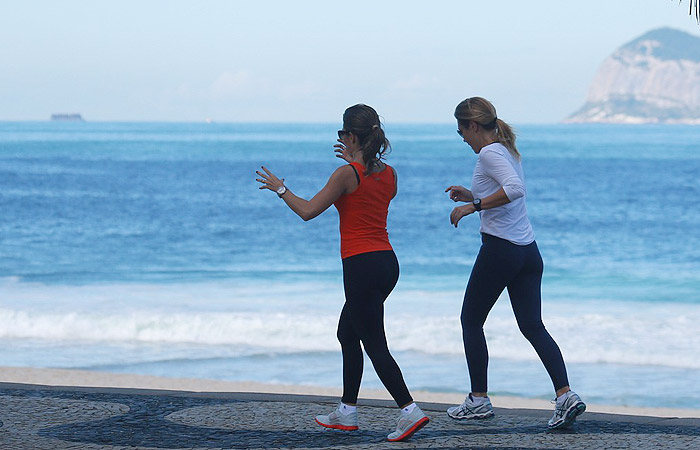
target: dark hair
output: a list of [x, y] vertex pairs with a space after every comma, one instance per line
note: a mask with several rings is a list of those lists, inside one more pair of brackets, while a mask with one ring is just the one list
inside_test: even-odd
[[367, 173], [373, 173], [379, 166], [379, 162], [391, 149], [390, 143], [386, 137], [379, 117], [376, 111], [370, 106], [363, 104], [357, 104], [346, 109], [343, 115], [343, 129], [352, 133], [358, 138]]
[[517, 149], [515, 143], [516, 137], [512, 127], [502, 120], [497, 118], [496, 110], [492, 103], [485, 99], [480, 97], [472, 97], [464, 100], [457, 105], [454, 115], [460, 125], [467, 127], [469, 122], [473, 121], [477, 123], [486, 130], [496, 130], [497, 141], [506, 147], [516, 158], [520, 159], [520, 154]]

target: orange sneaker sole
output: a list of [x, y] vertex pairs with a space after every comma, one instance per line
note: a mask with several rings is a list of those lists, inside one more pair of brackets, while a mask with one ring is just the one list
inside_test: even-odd
[[330, 425], [322, 423], [316, 419], [315, 418], [316, 423], [326, 428], [343, 430], [346, 431], [354, 431], [359, 429], [359, 427], [357, 426], [334, 425]]
[[413, 434], [425, 426], [429, 421], [429, 417], [425, 417], [420, 420], [412, 427], [405, 432], [400, 436], [396, 438], [392, 439], [388, 439], [388, 441], [393, 442], [401, 441], [409, 439]]

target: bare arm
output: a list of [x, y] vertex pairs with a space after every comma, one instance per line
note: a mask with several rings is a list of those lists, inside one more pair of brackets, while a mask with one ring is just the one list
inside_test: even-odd
[[[353, 191], [357, 186], [357, 181], [353, 169], [348, 166], [342, 166], [335, 170], [324, 187], [309, 201], [297, 196], [288, 189], [281, 197], [290, 209], [306, 221], [313, 219], [327, 209], [342, 195]], [[256, 174], [260, 176], [257, 180], [263, 184], [258, 189], [268, 189], [274, 192], [279, 188], [284, 186], [283, 182], [271, 172], [263, 166], [262, 169], [264, 173], [256, 170]]]
[[502, 187], [493, 194], [483, 199], [482, 200], [482, 209], [489, 209], [498, 207], [506, 204], [511, 202], [511, 199], [508, 198], [503, 187]]
[[453, 185], [446, 188], [445, 192], [447, 192], [450, 198], [455, 202], [470, 202], [474, 200], [474, 196], [470, 190], [462, 186]]

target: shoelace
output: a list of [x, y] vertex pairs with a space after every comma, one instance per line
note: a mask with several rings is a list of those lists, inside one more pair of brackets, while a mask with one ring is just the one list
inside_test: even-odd
[[476, 411], [476, 409], [469, 406], [465, 403], [461, 404], [460, 407], [459, 412], [468, 412], [475, 413]]
[[557, 404], [556, 399], [553, 399], [550, 403], [554, 404], [555, 406], [555, 414], [559, 413], [559, 415], [563, 415], [566, 411], [567, 409], [565, 405], [566, 405], [566, 401], [562, 403], [561, 407]]

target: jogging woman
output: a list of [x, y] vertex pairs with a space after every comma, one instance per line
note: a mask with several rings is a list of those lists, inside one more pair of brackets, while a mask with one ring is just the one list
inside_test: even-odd
[[358, 420], [356, 407], [363, 370], [363, 346], [380, 379], [401, 410], [396, 430], [387, 436], [389, 441], [403, 441], [428, 423], [429, 419], [414, 402], [406, 386], [400, 369], [388, 350], [384, 327], [384, 302], [397, 283], [399, 272], [398, 262], [389, 241], [386, 226], [389, 204], [397, 192], [396, 171], [381, 160], [390, 147], [376, 111], [367, 105], [358, 104], [347, 109], [343, 116], [343, 128], [338, 131], [338, 143], [334, 145], [337, 156], [350, 163], [335, 170], [324, 187], [310, 201], [298, 197], [287, 188], [281, 179], [264, 167], [257, 173], [261, 188], [276, 192], [289, 208], [306, 221], [314, 218], [335, 204], [340, 217], [341, 253], [345, 296], [346, 300], [340, 316], [337, 333], [341, 345], [343, 361], [343, 395], [338, 407], [329, 414], [316, 416], [316, 422], [324, 427], [346, 430], [358, 430]]
[[520, 330], [533, 346], [552, 380], [556, 395], [555, 411], [547, 426], [552, 429], [568, 427], [587, 408], [579, 396], [570, 390], [565, 364], [559, 348], [545, 328], [541, 318], [541, 283], [543, 264], [526, 211], [524, 177], [519, 153], [515, 145], [515, 136], [510, 126], [498, 118], [494, 106], [486, 99], [475, 97], [462, 101], [455, 110], [459, 134], [478, 156], [473, 173], [471, 191], [462, 186], [449, 186], [446, 191], [454, 202], [468, 202], [453, 209], [449, 220], [456, 228], [461, 218], [476, 212], [480, 215], [482, 245], [474, 264], [466, 290], [461, 315], [464, 346], [471, 383], [471, 391], [462, 404], [448, 409], [447, 414], [454, 419], [478, 419], [494, 415], [487, 391], [488, 352], [483, 327], [488, 314], [503, 290], [507, 289], [515, 316]]

